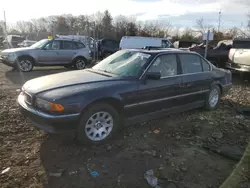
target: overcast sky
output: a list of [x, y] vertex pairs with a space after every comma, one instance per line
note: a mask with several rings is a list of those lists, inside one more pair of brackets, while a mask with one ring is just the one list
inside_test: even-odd
[[[172, 25], [183, 27], [190, 26], [194, 26], [197, 18], [203, 17], [205, 21], [213, 25], [218, 25], [218, 14], [221, 9], [222, 15], [221, 19], [222, 23], [222, 27], [241, 26], [241, 24], [246, 24], [246, 16], [249, 11], [250, 13], [250, 0], [72, 0], [68, 1], [56, 0], [44, 0], [40, 1], [34, 0], [1, 0], [0, 4], [2, 9], [6, 11], [6, 15], [7, 21], [12, 23], [19, 20], [29, 20], [29, 19], [52, 15], [69, 14], [77, 15], [82, 14], [92, 14], [98, 11], [103, 11], [107, 9], [111, 12], [112, 16], [116, 16], [121, 14], [127, 16], [136, 14], [137, 20], [147, 20], [158, 19], [171, 21]], [[0, 21], [4, 16], [0, 14]]]

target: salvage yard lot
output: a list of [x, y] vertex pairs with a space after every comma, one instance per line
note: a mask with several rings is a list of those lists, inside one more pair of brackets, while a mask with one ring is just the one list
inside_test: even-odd
[[[250, 119], [241, 115], [232, 107], [231, 102], [237, 106], [250, 106], [250, 82], [242, 81], [235, 75], [233, 87], [228, 95], [224, 97], [218, 110], [210, 112], [199, 109], [170, 116], [160, 119], [126, 127], [112, 140], [106, 144], [98, 146], [79, 146], [71, 134], [57, 135], [50, 135], [35, 129], [30, 122], [19, 114], [16, 102], [17, 95], [22, 84], [29, 79], [43, 75], [66, 71], [64, 68], [49, 69], [43, 68], [27, 73], [14, 72], [9, 68], [0, 64], [0, 116], [0, 165], [1, 171], [9, 167], [9, 171], [0, 175], [0, 183], [2, 188], [17, 187], [39, 187], [63, 188], [80, 187], [106, 187], [128, 188], [135, 187], [150, 187], [144, 178], [144, 173], [152, 168], [159, 178], [164, 188], [195, 188], [218, 187], [231, 172], [244, 149], [248, 141], [250, 133]], [[226, 151], [227, 158], [211, 151]], [[92, 171], [98, 171], [99, 177], [90, 176]], [[245, 183], [242, 187], [250, 186]]]

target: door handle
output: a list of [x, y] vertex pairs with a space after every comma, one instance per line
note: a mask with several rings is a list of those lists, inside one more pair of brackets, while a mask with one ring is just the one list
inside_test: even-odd
[[182, 88], [184, 87], [184, 84], [178, 84], [179, 87]]
[[189, 83], [190, 84], [179, 84], [178, 86], [182, 88], [189, 87], [193, 85]]

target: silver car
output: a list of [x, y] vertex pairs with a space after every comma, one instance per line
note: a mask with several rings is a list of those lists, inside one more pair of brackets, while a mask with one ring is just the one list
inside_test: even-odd
[[54, 39], [44, 39], [36, 43], [29, 47], [21, 48], [16, 48], [3, 50], [0, 55], [0, 61], [6, 65], [10, 66], [14, 68], [18, 68], [24, 72], [28, 72], [32, 70], [34, 66], [64, 66], [69, 68], [73, 67], [77, 69], [85, 69], [86, 65], [90, 63], [92, 59], [90, 49], [86, 46], [82, 42], [78, 40], [56, 38]]

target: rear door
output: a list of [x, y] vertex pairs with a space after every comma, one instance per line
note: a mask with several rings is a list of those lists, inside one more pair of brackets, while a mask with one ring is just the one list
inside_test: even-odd
[[209, 90], [212, 83], [212, 79], [211, 68], [210, 64], [202, 57], [196, 54], [184, 53], [180, 53], [179, 55], [179, 59], [181, 63], [182, 75], [182, 91], [183, 97], [182, 97], [180, 102], [183, 104], [188, 104], [196, 102], [203, 101], [204, 100], [206, 95]]
[[73, 57], [77, 54], [77, 50], [75, 49], [75, 45], [73, 41], [71, 41], [63, 40], [62, 43], [62, 48], [59, 52], [59, 58], [61, 63], [64, 64], [68, 64], [72, 61]]

